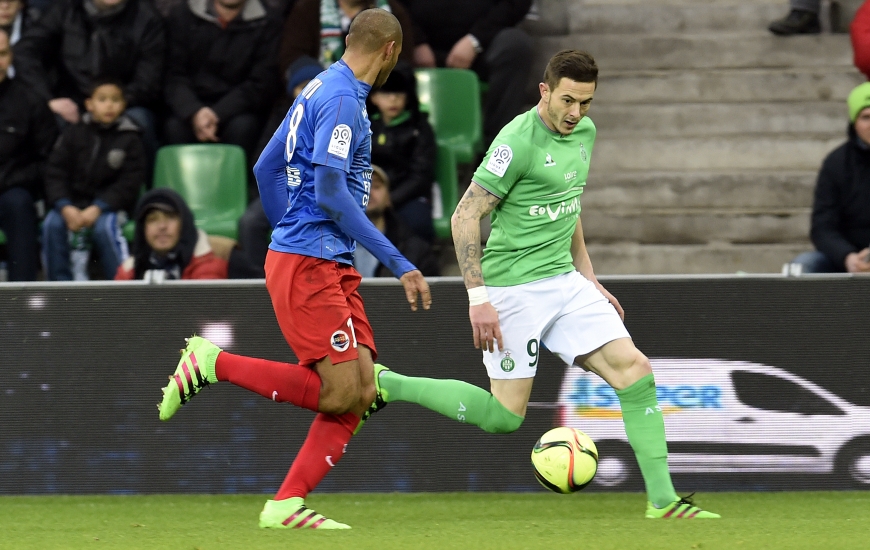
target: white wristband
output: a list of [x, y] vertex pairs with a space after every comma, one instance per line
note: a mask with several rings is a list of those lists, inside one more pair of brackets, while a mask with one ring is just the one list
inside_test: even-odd
[[467, 288], [467, 292], [469, 297], [469, 302], [470, 306], [474, 306], [483, 304], [489, 302], [488, 292], [485, 286], [480, 286], [468, 289]]

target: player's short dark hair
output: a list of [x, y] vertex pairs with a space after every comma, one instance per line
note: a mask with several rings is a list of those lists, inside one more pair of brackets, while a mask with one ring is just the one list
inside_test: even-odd
[[577, 50], [563, 50], [554, 55], [549, 61], [544, 72], [543, 81], [547, 84], [551, 91], [557, 87], [562, 78], [567, 78], [574, 81], [587, 83], [591, 82], [597, 85], [598, 69], [592, 56], [588, 52]]
[[374, 52], [390, 42], [402, 43], [403, 37], [403, 31], [401, 25], [393, 14], [380, 8], [370, 8], [360, 12], [353, 20], [348, 30], [347, 45], [348, 49], [352, 49], [367, 53]]
[[120, 79], [112, 76], [99, 76], [91, 80], [88, 97], [92, 97], [98, 88], [105, 85], [112, 85], [117, 87], [121, 92], [124, 98], [124, 85]]

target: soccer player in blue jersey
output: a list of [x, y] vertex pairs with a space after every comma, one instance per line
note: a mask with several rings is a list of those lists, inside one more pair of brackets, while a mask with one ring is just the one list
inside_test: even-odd
[[185, 402], [211, 382], [227, 381], [279, 402], [287, 402], [318, 412], [306, 439], [276, 496], [267, 502], [260, 516], [260, 527], [273, 528], [345, 529], [349, 527], [306, 508], [303, 500], [341, 458], [349, 440], [369, 414], [383, 405], [376, 397], [373, 363], [377, 353], [358, 288], [361, 277], [352, 265], [355, 240], [369, 250], [401, 280], [412, 310], [416, 310], [419, 297], [425, 310], [432, 304], [429, 288], [420, 271], [410, 264], [364, 215], [371, 187], [370, 126], [364, 102], [372, 87], [380, 87], [394, 67], [401, 49], [402, 29], [394, 15], [378, 8], [362, 11], [350, 25], [344, 57], [314, 79], [300, 93], [254, 168], [264, 208], [274, 230], [265, 266], [267, 287], [282, 332], [298, 358], [300, 364], [288, 364], [229, 354], [201, 337], [190, 338], [160, 405], [160, 418], [167, 421]]

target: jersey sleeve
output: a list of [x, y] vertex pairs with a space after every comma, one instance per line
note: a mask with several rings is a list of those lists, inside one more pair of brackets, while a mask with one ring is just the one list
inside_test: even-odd
[[357, 99], [348, 95], [340, 95], [330, 99], [318, 110], [314, 124], [314, 138], [313, 143], [312, 164], [328, 166], [342, 170], [349, 173], [353, 157], [353, 146], [359, 130], [356, 126], [359, 114], [360, 107]]
[[527, 173], [528, 151], [528, 144], [517, 135], [510, 134], [497, 136], [484, 159], [473, 175], [471, 180], [500, 198], [504, 198], [516, 182], [520, 180]]

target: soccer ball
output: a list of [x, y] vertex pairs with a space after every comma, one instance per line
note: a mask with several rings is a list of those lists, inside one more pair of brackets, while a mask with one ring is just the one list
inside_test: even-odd
[[598, 463], [598, 451], [593, 441], [586, 434], [579, 430], [565, 427], [557, 427], [543, 434], [534, 446], [531, 455], [531, 460], [537, 480], [546, 488], [557, 493], [567, 494], [581, 490], [589, 484], [596, 474]]

